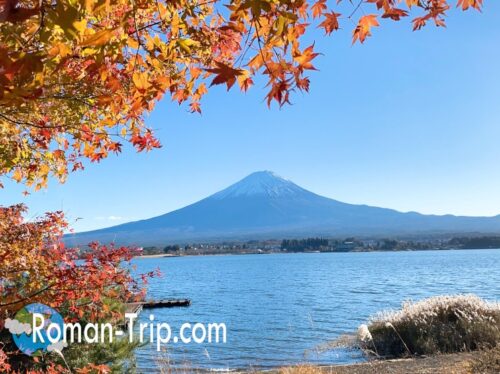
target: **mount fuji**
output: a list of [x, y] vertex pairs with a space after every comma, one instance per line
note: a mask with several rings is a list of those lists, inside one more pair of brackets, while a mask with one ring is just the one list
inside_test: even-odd
[[149, 245], [158, 245], [202, 241], [239, 240], [261, 238], [299, 237], [317, 235], [332, 237], [342, 237], [354, 235], [370, 236], [475, 233], [500, 233], [500, 216], [488, 217], [477, 217], [424, 215], [416, 212], [403, 213], [390, 209], [345, 203], [315, 194], [269, 171], [262, 171], [253, 173], [225, 189], [193, 204], [160, 216], [93, 231], [67, 235], [66, 242], [71, 245], [80, 245], [96, 240], [104, 243], [113, 241], [120, 244]]

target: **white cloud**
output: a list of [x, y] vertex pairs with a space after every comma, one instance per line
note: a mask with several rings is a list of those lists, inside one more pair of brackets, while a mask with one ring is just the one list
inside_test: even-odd
[[107, 219], [110, 220], [123, 220], [124, 218], [120, 216], [116, 216], [110, 215], [112, 216], [108, 216]]
[[67, 342], [63, 340], [61, 340], [59, 341], [51, 344], [47, 347], [47, 351], [49, 352], [56, 351], [62, 351], [62, 349], [68, 346]]
[[5, 328], [7, 328], [12, 334], [19, 335], [24, 333], [29, 335], [32, 331], [31, 325], [28, 323], [22, 323], [15, 319], [6, 318], [5, 323]]
[[124, 217], [112, 215], [106, 217], [102, 216], [95, 217], [96, 220], [104, 220], [115, 221], [124, 220]]

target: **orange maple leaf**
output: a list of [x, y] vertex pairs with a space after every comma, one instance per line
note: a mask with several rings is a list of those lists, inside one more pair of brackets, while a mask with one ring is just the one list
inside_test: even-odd
[[298, 54], [294, 56], [294, 59], [299, 65], [302, 69], [312, 70], [316, 70], [314, 66], [313, 66], [311, 62], [319, 53], [315, 53], [313, 50], [314, 48], [314, 44], [305, 49], [302, 53], [303, 54]]
[[325, 17], [324, 21], [318, 26], [324, 28], [326, 34], [330, 34], [334, 31], [335, 31], [339, 29], [339, 25], [338, 18], [341, 14], [340, 13], [336, 13], [332, 11], [333, 12], [327, 13], [326, 12]]
[[457, 7], [461, 7], [463, 9], [461, 10], [466, 10], [470, 8], [471, 7], [481, 11], [483, 0], [458, 0]]
[[190, 111], [191, 113], [195, 113], [196, 112], [201, 113], [201, 109], [200, 104], [199, 102], [191, 102], [190, 105]]
[[377, 15], [372, 14], [361, 17], [356, 28], [353, 32], [353, 45], [358, 39], [362, 43], [365, 41], [366, 37], [371, 36], [371, 28], [379, 26], [378, 20], [377, 19]]
[[112, 36], [113, 36], [113, 31], [115, 30], [109, 29], [106, 29], [99, 31], [94, 34], [87, 36], [84, 40], [80, 42], [80, 46], [84, 47], [88, 47], [90, 46], [95, 47], [102, 46], [109, 42]]
[[386, 10], [392, 6], [393, 1], [389, 0], [366, 0], [366, 2], [371, 3], [375, 3], [377, 7], [377, 9], [382, 9]]
[[207, 69], [205, 70], [216, 75], [212, 81], [210, 85], [211, 86], [226, 83], [228, 91], [235, 83], [237, 77], [243, 74], [243, 70], [239, 69], [235, 69], [223, 63], [219, 62], [215, 62], [217, 68]]
[[321, 16], [327, 8], [326, 4], [326, 0], [320, 0], [316, 2], [311, 6], [312, 14], [313, 18], [316, 18]]
[[282, 107], [285, 103], [289, 103], [289, 97], [290, 85], [288, 81], [282, 80], [272, 82], [272, 86], [269, 92], [266, 97], [267, 99], [267, 105], [270, 106], [273, 100], [277, 101], [279, 106]]
[[253, 84], [254, 83], [248, 72], [245, 72], [245, 73], [238, 76], [238, 82], [240, 87], [242, 91], [246, 92]]
[[402, 18], [400, 17], [404, 17], [408, 16], [408, 12], [402, 9], [394, 8], [390, 8], [386, 10], [382, 16], [382, 18], [389, 18], [393, 20], [398, 21]]

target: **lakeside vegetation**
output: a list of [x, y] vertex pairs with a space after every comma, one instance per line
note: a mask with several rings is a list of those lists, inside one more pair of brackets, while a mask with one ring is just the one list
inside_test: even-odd
[[433, 238], [406, 239], [390, 238], [366, 239], [351, 238], [339, 239], [331, 239], [319, 237], [314, 237], [299, 239], [289, 239], [251, 240], [243, 242], [200, 243], [178, 244], [171, 244], [164, 246], [150, 246], [142, 248], [141, 255], [145, 256], [154, 255], [167, 255], [171, 256], [196, 255], [239, 254], [290, 253], [307, 252], [356, 252], [389, 251], [438, 250], [461, 249], [489, 249], [500, 248], [500, 236], [486, 236], [476, 237]]
[[403, 303], [400, 310], [382, 312], [372, 317], [367, 325], [360, 325], [357, 336], [357, 343], [363, 351], [381, 357], [391, 358], [470, 351], [474, 351], [483, 348], [494, 348], [500, 341], [500, 304], [496, 302], [488, 302], [474, 295], [455, 295], [451, 296], [436, 296], [415, 302], [409, 301]]
[[[367, 323], [360, 325], [356, 333], [344, 335], [329, 344], [329, 348], [340, 348], [359, 349], [370, 359], [379, 362], [392, 359], [424, 357], [436, 357], [434, 367], [422, 372], [442, 372], [438, 370], [445, 368], [448, 360], [441, 355], [474, 352], [479, 352], [470, 360], [459, 359], [463, 364], [460, 371], [465, 373], [500, 373], [500, 303], [488, 301], [471, 294], [469, 295], [450, 295], [430, 297], [416, 302], [410, 301], [404, 302], [399, 310], [382, 311], [371, 317]], [[395, 373], [416, 372], [419, 365], [409, 360], [409, 365], [404, 365], [398, 370], [390, 370]], [[388, 370], [387, 365], [382, 364], [380, 370]], [[344, 372], [358, 372], [348, 370]], [[360, 370], [364, 373], [370, 371]]]

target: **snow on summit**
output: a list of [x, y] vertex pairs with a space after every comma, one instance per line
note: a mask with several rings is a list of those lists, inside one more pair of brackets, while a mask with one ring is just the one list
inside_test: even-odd
[[305, 190], [290, 181], [283, 178], [271, 171], [260, 171], [258, 172], [254, 172], [238, 182], [219, 192], [213, 195], [212, 198], [217, 199], [246, 196], [259, 195], [266, 195], [272, 197], [288, 196], [305, 192]]

